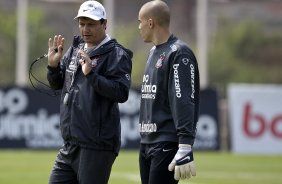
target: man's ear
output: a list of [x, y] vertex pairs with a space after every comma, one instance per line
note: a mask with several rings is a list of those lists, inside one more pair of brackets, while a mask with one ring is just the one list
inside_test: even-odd
[[154, 24], [153, 19], [149, 18], [151, 19], [148, 19], [150, 29], [151, 28], [155, 25]]

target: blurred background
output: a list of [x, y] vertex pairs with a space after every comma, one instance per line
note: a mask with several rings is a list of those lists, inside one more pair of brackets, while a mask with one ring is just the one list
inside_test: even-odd
[[[232, 155], [244, 155], [262, 159], [277, 159], [266, 168], [277, 173], [266, 175], [266, 179], [259, 178], [256, 174], [250, 175], [238, 175], [242, 180], [232, 181], [236, 183], [259, 183], [281, 183], [282, 161], [282, 47], [282, 0], [165, 0], [171, 9], [171, 32], [190, 46], [195, 53], [199, 64], [201, 83], [201, 108], [196, 141], [194, 147], [199, 153], [199, 158], [211, 158], [204, 153], [223, 153], [229, 155], [232, 160], [236, 160]], [[56, 154], [53, 150], [57, 150], [62, 143], [59, 128], [59, 96], [52, 97], [45, 94], [47, 89], [46, 73], [47, 59], [43, 58], [34, 64], [30, 73], [30, 66], [37, 58], [47, 53], [48, 45], [48, 39], [56, 34], [64, 35], [66, 41], [65, 48], [70, 46], [73, 36], [79, 34], [77, 21], [72, 19], [76, 16], [79, 6], [85, 0], [0, 0], [0, 7], [0, 155], [0, 183], [12, 183], [3, 173], [9, 162], [1, 168], [1, 162], [9, 157], [4, 154], [12, 155], [23, 149], [32, 157], [42, 154], [43, 160], [50, 149], [52, 157], [47, 169], [49, 171]], [[125, 103], [120, 105], [122, 116], [122, 149], [121, 158], [133, 150], [133, 162], [138, 165], [137, 152], [139, 145], [138, 123], [139, 103], [140, 95], [139, 90], [148, 52], [153, 45], [143, 43], [138, 31], [138, 14], [140, 7], [148, 0], [100, 0], [107, 12], [108, 20], [107, 32], [124, 46], [132, 50], [134, 54], [133, 61], [132, 84], [129, 100]], [[205, 179], [211, 179], [213, 174], [209, 172], [210, 168], [205, 168], [205, 163], [201, 161], [199, 166], [204, 172], [204, 180], [196, 179], [194, 183], [206, 183]], [[128, 181], [123, 179], [121, 183], [140, 183], [138, 179]], [[223, 177], [223, 181], [214, 179], [216, 183], [232, 183]], [[30, 79], [39, 88], [41, 92], [35, 90], [31, 85]], [[138, 166], [136, 171], [128, 177], [138, 178]], [[115, 168], [114, 176], [121, 176], [119, 168]], [[250, 170], [259, 167], [255, 164]], [[222, 171], [218, 171], [218, 176], [222, 175]]]

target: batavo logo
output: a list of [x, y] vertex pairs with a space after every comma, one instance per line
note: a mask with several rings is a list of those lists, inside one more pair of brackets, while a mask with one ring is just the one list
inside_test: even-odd
[[260, 137], [266, 133], [269, 132], [276, 138], [282, 139], [282, 114], [278, 114], [274, 116], [270, 119], [268, 120], [261, 114], [257, 112], [254, 112], [254, 110], [250, 103], [246, 103], [243, 110], [243, 130], [246, 135], [251, 138], [256, 138]]

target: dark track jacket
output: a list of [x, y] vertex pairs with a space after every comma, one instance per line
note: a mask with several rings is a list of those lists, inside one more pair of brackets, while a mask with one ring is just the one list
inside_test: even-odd
[[141, 92], [140, 116], [139, 129], [141, 136], [141, 143], [149, 144], [166, 141], [193, 145], [195, 137], [199, 110], [199, 74], [197, 61], [193, 53], [189, 47], [175, 36], [171, 35], [169, 39], [166, 43], [153, 47], [150, 51], [147, 61], [143, 78]]
[[[118, 44], [116, 40], [112, 39], [99, 48], [88, 53], [92, 62], [92, 70], [86, 77], [83, 73], [79, 61], [79, 56], [78, 52], [84, 45], [83, 41], [80, 36], [75, 36], [72, 45], [65, 54], [61, 60], [60, 65], [56, 68], [52, 68], [48, 66], [48, 72], [47, 77], [50, 84], [53, 89], [62, 89], [60, 104], [60, 125], [61, 133], [65, 143], [69, 142], [85, 148], [118, 152], [120, 148], [120, 117], [118, 104], [127, 101], [129, 93], [129, 89], [131, 84], [131, 77], [132, 63], [131, 59], [133, 55], [131, 51]], [[64, 98], [67, 92], [69, 95], [66, 106], [64, 103]]]

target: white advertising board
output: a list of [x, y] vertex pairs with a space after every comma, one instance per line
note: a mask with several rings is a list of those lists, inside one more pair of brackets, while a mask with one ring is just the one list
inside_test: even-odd
[[260, 85], [238, 84], [231, 84], [228, 88], [229, 111], [229, 115], [231, 139], [231, 147], [233, 152], [238, 153], [248, 153], [271, 154], [282, 154], [282, 86], [274, 85]]

